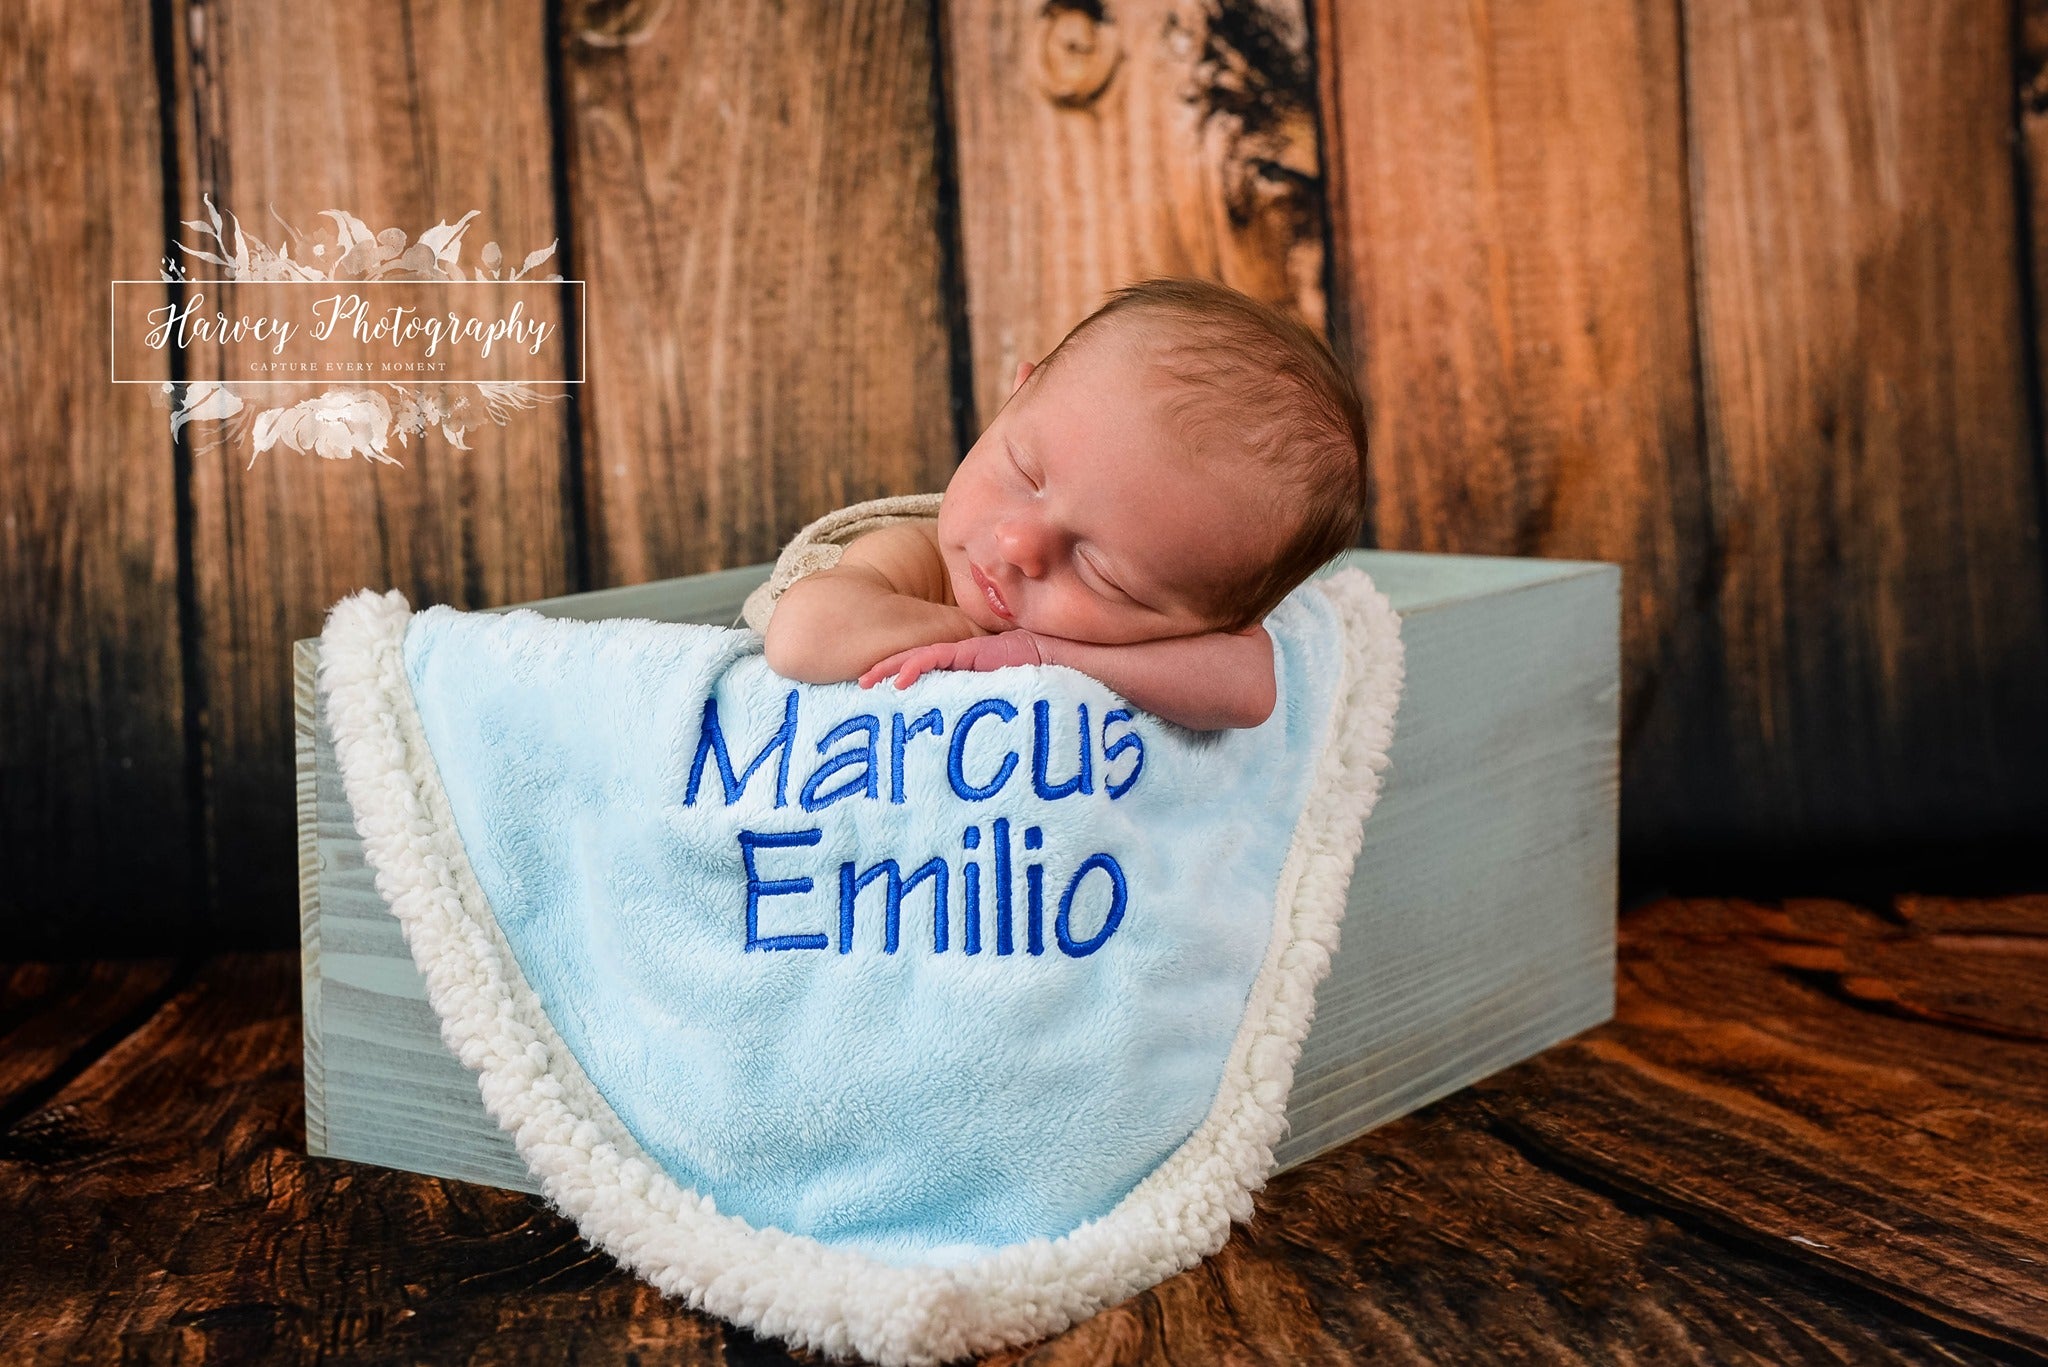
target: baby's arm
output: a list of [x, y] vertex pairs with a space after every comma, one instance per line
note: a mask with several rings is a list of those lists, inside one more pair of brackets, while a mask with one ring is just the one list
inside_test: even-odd
[[799, 579], [779, 595], [765, 635], [765, 655], [770, 668], [785, 678], [812, 684], [853, 680], [881, 658], [917, 646], [990, 634], [947, 599], [944, 562], [929, 534], [916, 524], [897, 524], [860, 536], [845, 548], [838, 564]]
[[1069, 666], [1098, 679], [1141, 708], [1194, 730], [1255, 727], [1269, 718], [1275, 705], [1277, 689], [1272, 641], [1263, 627], [1256, 625], [1238, 633], [1219, 632], [1119, 645], [1106, 645], [1037, 636], [1043, 662]]
[[1019, 629], [954, 643], [936, 643], [902, 651], [877, 663], [860, 678], [864, 688], [894, 675], [901, 689], [930, 669], [989, 670], [1030, 663], [1064, 664], [1096, 678], [1145, 710], [1195, 730], [1255, 727], [1271, 716], [1277, 694], [1271, 638], [1262, 626], [1255, 625], [1241, 632], [1201, 634], [1128, 644], [1106, 645], [1064, 639]]

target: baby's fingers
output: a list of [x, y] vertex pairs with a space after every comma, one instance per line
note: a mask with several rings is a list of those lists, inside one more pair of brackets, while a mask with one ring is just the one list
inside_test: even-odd
[[866, 688], [890, 677], [913, 652], [903, 650], [872, 665], [859, 679], [860, 686]]
[[914, 667], [908, 678], [899, 682], [899, 687], [905, 686], [928, 666], [917, 662], [925, 658], [929, 647], [913, 647], [894, 654], [878, 662], [859, 678], [863, 689], [886, 680], [909, 664]]
[[907, 688], [934, 665], [930, 655], [920, 654], [913, 657], [904, 664], [896, 679], [896, 687], [900, 690]]

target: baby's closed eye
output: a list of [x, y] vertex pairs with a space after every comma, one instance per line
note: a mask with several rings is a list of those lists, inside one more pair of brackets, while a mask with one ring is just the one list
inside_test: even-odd
[[1089, 576], [1106, 592], [1116, 597], [1129, 601], [1134, 601], [1100, 566], [1094, 559], [1083, 551], [1077, 554], [1077, 561], [1086, 568]]

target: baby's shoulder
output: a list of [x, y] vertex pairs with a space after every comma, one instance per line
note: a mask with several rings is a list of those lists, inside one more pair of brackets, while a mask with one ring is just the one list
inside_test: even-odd
[[943, 603], [952, 602], [950, 580], [938, 542], [935, 519], [920, 519], [892, 524], [863, 534], [846, 544], [838, 564], [843, 567], [864, 569], [883, 577], [897, 593]]

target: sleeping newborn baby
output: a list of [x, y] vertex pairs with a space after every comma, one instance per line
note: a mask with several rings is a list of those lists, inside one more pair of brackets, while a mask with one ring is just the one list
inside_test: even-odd
[[1026, 664], [1063, 664], [1095, 677], [1144, 710], [1196, 730], [1257, 726], [1272, 713], [1276, 689], [1272, 643], [1260, 623], [1290, 591], [1355, 542], [1362, 522], [1365, 436], [1360, 399], [1341, 366], [1312, 330], [1220, 284], [1172, 278], [1127, 286], [1073, 329], [1040, 364], [1020, 363], [1011, 396], [948, 481], [937, 518], [885, 526], [851, 541], [837, 564], [795, 580], [778, 599], [764, 639], [767, 664], [784, 678], [819, 683], [857, 679], [866, 688], [892, 677], [900, 690], [928, 670], [991, 670]]

